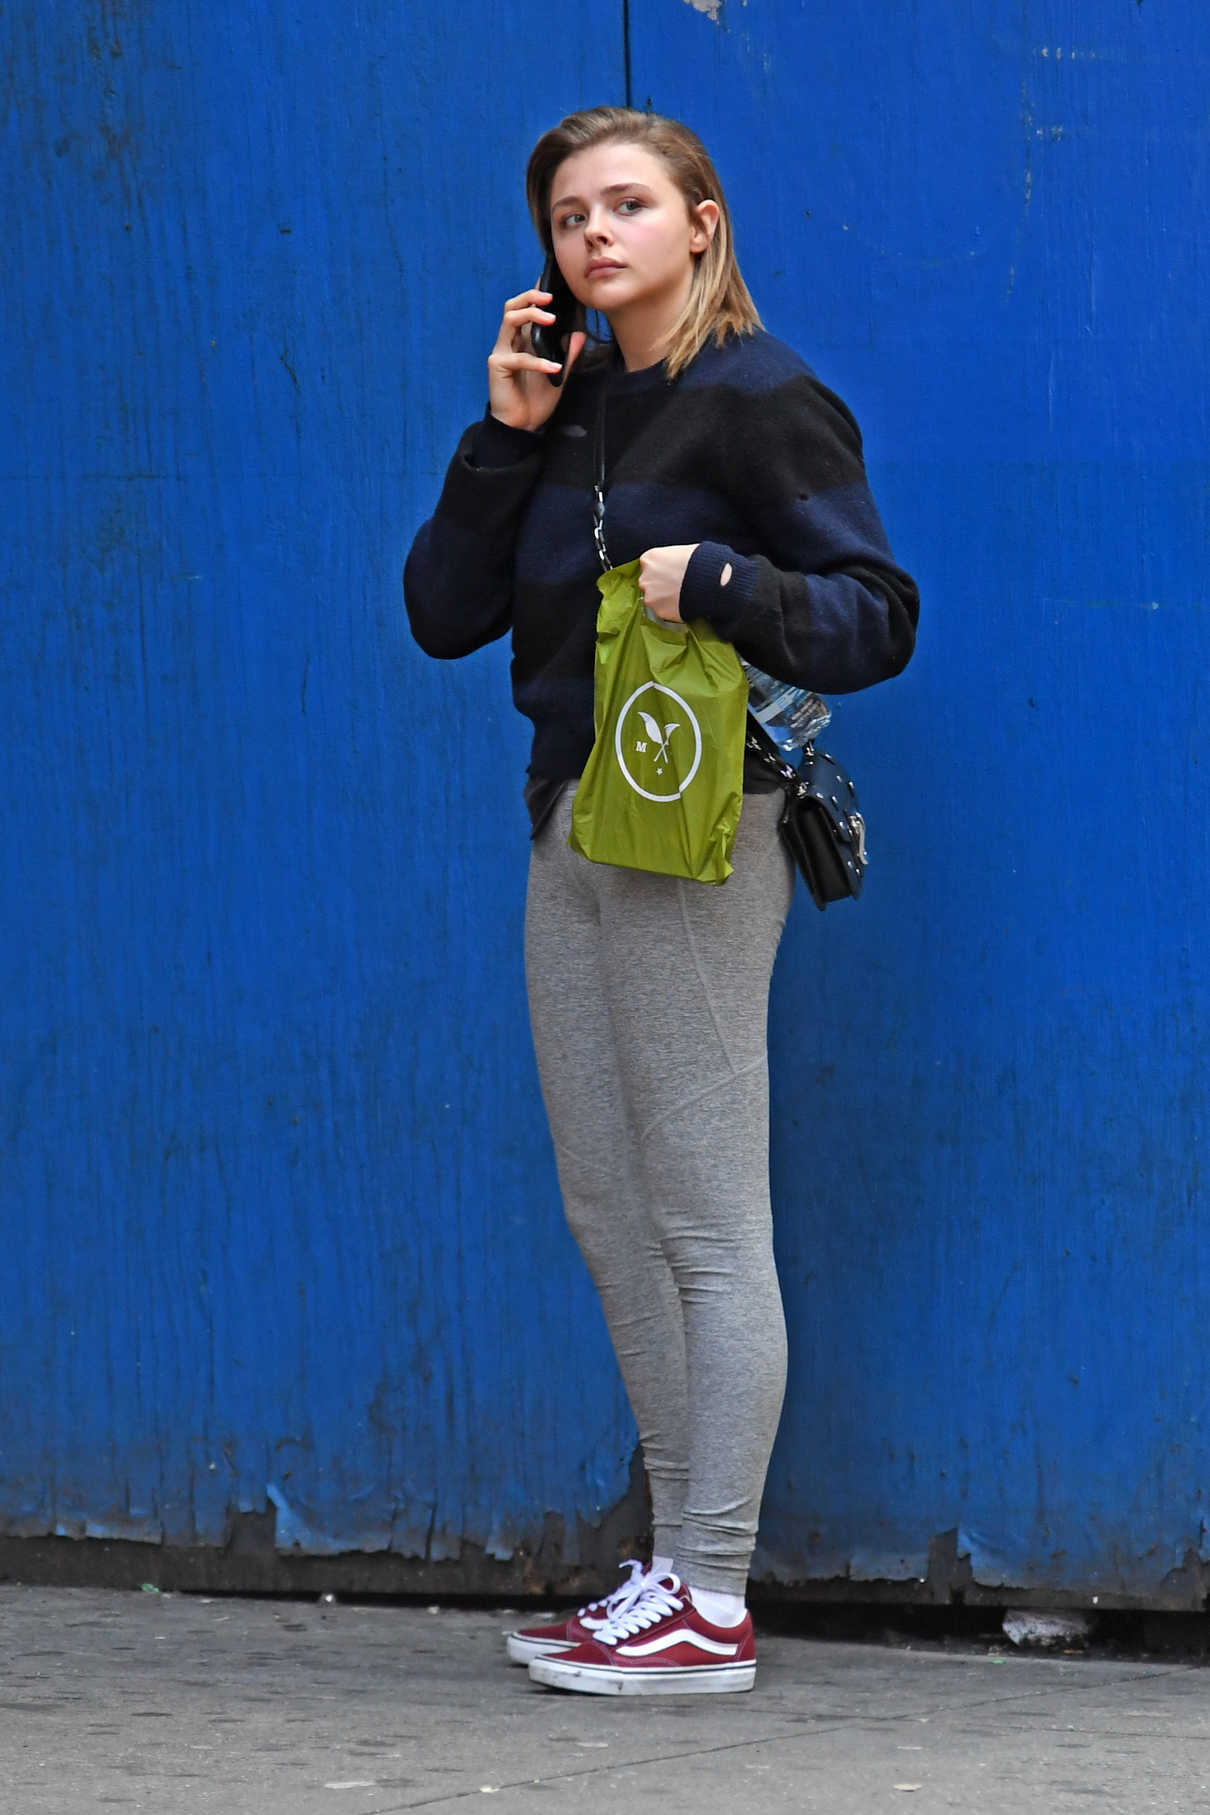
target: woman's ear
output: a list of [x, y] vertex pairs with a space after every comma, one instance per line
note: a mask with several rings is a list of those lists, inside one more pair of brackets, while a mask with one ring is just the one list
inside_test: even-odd
[[711, 242], [718, 225], [720, 214], [719, 206], [712, 200], [708, 199], [703, 201], [690, 211], [691, 217], [691, 228], [690, 249], [693, 254], [697, 255], [705, 251]]

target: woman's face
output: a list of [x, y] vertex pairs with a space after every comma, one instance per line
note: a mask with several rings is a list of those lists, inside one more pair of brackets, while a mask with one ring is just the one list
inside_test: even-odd
[[608, 141], [569, 156], [557, 169], [551, 187], [551, 220], [553, 244], [560, 268], [576, 299], [612, 318], [636, 308], [644, 315], [666, 313], [671, 323], [688, 295], [695, 258], [709, 244], [719, 216], [716, 204], [707, 201], [691, 216], [685, 198], [660, 158], [640, 145]]

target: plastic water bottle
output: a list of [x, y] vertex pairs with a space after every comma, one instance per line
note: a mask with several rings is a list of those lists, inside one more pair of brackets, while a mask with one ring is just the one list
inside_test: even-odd
[[783, 760], [794, 768], [799, 766], [805, 745], [817, 737], [831, 721], [831, 710], [817, 693], [776, 680], [746, 662], [741, 662], [749, 683], [749, 710], [775, 745]]

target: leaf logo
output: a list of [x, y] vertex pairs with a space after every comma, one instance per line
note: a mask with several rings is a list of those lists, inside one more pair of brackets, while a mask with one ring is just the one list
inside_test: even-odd
[[668, 739], [673, 731], [679, 728], [679, 721], [664, 726], [662, 733], [659, 723], [646, 711], [639, 709], [639, 716], [643, 722], [648, 738], [656, 744], [661, 762], [666, 764], [669, 759]]
[[[699, 771], [703, 750], [702, 733], [695, 714], [684, 698], [662, 683], [649, 681], [637, 687], [625, 701], [615, 719], [613, 740], [616, 759], [625, 779], [634, 792], [653, 803], [670, 804], [680, 799]], [[685, 759], [687, 753], [678, 739], [680, 779], [677, 783], [675, 770], [668, 779], [669, 792], [657, 792], [646, 786], [631, 770], [629, 763], [635, 754], [644, 755], [652, 745], [656, 776], [663, 776], [671, 763], [670, 740], [674, 732], [683, 729], [693, 740], [693, 751], [686, 770]], [[647, 741], [635, 742], [633, 732], [628, 736], [626, 730], [628, 719], [633, 727], [632, 707], [643, 728]], [[658, 717], [638, 703], [647, 695], [663, 695], [663, 700], [652, 699], [646, 703], [657, 707]], [[679, 714], [675, 720], [665, 721], [666, 699]]]

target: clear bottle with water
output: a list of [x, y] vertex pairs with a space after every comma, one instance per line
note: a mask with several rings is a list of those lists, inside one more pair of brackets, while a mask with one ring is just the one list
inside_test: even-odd
[[831, 711], [827, 704], [817, 693], [774, 679], [740, 658], [749, 686], [749, 710], [776, 747], [783, 760], [792, 767], [799, 767], [805, 745], [817, 737], [830, 723]]

